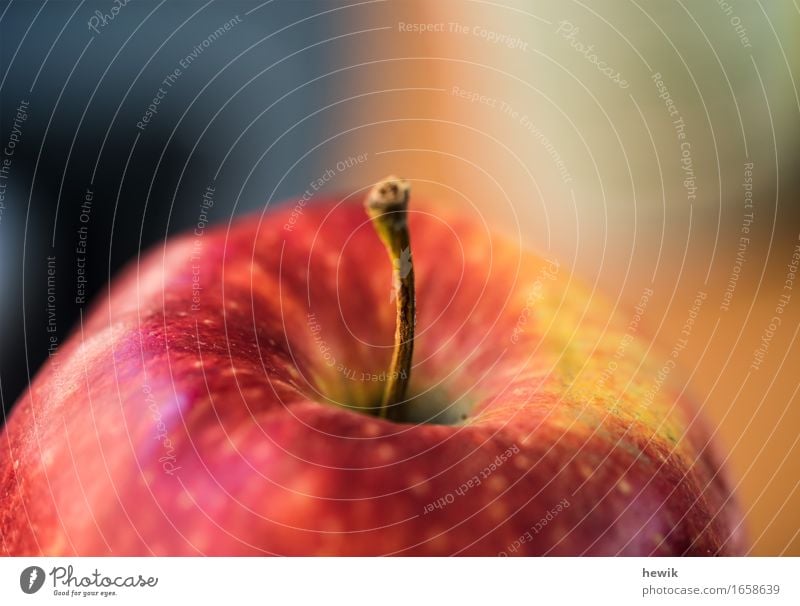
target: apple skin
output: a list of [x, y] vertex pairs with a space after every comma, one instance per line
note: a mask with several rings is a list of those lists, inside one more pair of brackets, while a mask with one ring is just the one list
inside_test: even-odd
[[[351, 409], [380, 401], [381, 381], [361, 381], [361, 372], [377, 374], [388, 368], [395, 320], [389, 259], [360, 205], [328, 198], [298, 210], [294, 203], [220, 227], [173, 239], [121, 275], [51, 362], [47, 363], [10, 415], [0, 445], [0, 532], [3, 552], [12, 555], [540, 555], [732, 555], [745, 551], [738, 510], [706, 427], [684, 395], [666, 384], [651, 398], [645, 396], [666, 358], [650, 351], [645, 340], [629, 333], [627, 318], [549, 262], [488, 231], [464, 210], [412, 201], [409, 220], [417, 287], [418, 314], [411, 388], [423, 415], [443, 401], [457, 401], [467, 420], [455, 425], [397, 423]], [[628, 344], [612, 376], [599, 380], [623, 340]]]

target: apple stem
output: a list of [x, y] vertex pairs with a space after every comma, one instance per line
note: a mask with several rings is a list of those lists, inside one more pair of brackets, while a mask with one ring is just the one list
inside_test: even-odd
[[404, 401], [410, 376], [416, 318], [414, 278], [407, 214], [410, 187], [407, 181], [391, 176], [376, 184], [369, 193], [365, 201], [365, 208], [379, 236], [385, 245], [393, 266], [393, 286], [397, 312], [393, 355], [386, 381], [378, 417], [389, 418], [396, 415], [396, 406]]

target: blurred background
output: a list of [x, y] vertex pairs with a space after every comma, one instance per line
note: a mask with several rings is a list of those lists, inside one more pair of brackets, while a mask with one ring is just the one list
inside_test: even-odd
[[300, 1], [0, 1], [0, 399], [6, 413], [47, 357], [73, 331], [86, 307], [123, 265], [154, 244], [203, 220], [202, 194], [210, 184], [217, 191], [207, 219], [216, 224], [298, 195], [329, 169], [334, 173], [324, 190], [351, 193], [392, 172], [409, 177], [417, 194], [478, 206], [490, 224], [561, 262], [629, 313], [646, 287], [655, 290], [641, 331], [665, 352], [674, 346], [698, 291], [707, 296], [673, 382], [693, 393], [711, 422], [743, 502], [754, 555], [800, 555], [800, 346], [800, 281], [795, 282], [800, 238], [800, 8], [795, 0], [772, 2], [520, 2], [375, 0], [366, 2]]

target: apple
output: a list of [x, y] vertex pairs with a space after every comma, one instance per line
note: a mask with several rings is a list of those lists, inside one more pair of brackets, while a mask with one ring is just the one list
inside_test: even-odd
[[[0, 443], [0, 533], [4, 553], [12, 555], [610, 555], [717, 555], [742, 553], [745, 547], [738, 510], [708, 428], [685, 394], [667, 383], [654, 390], [654, 380], [667, 357], [653, 352], [625, 314], [579, 284], [560, 263], [522, 249], [509, 237], [488, 232], [482, 220], [461, 207], [421, 201], [378, 209], [338, 198], [289, 203], [267, 213], [173, 239], [121, 274], [12, 410]], [[389, 179], [389, 193], [408, 203], [406, 184]]]

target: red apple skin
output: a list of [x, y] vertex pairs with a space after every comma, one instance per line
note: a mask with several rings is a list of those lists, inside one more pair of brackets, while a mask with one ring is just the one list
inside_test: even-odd
[[[37, 377], [11, 414], [0, 443], [0, 531], [3, 551], [10, 555], [540, 555], [730, 555], [744, 552], [741, 521], [707, 428], [684, 396], [667, 383], [651, 397], [645, 396], [668, 357], [651, 352], [641, 337], [626, 338], [627, 317], [576, 282], [565, 267], [546, 273], [549, 262], [494, 234], [466, 211], [412, 201], [410, 224], [419, 309], [411, 390], [418, 394], [432, 387], [438, 398], [463, 399], [469, 417], [460, 425], [394, 423], [334, 404], [365, 406], [380, 400], [381, 382], [362, 382], [360, 372], [379, 373], [388, 367], [395, 321], [389, 259], [360, 205], [331, 199], [304, 206], [290, 205], [211, 230], [173, 239], [127, 270]], [[623, 338], [628, 343], [614, 375], [599, 381]]]

